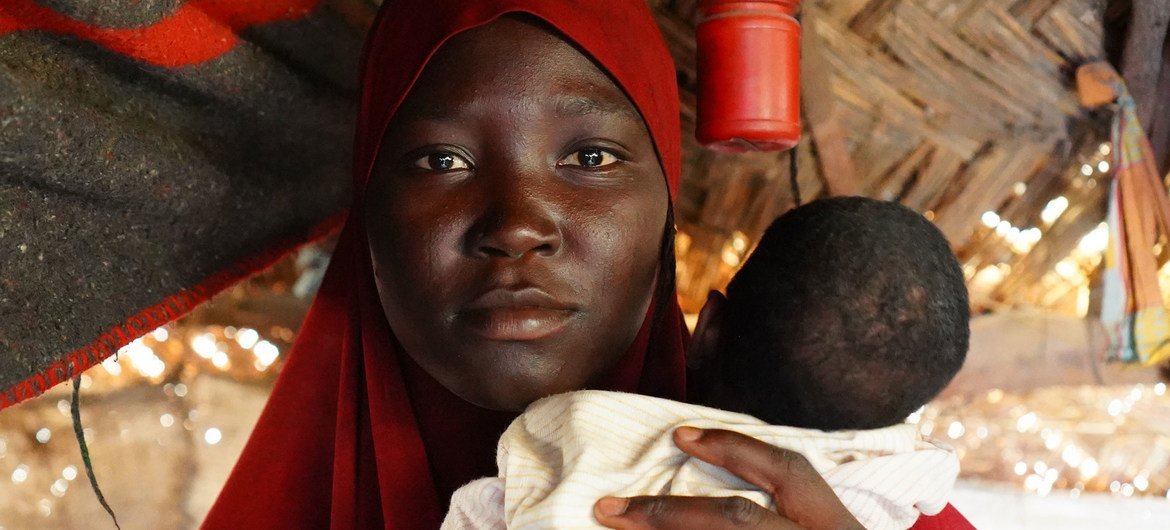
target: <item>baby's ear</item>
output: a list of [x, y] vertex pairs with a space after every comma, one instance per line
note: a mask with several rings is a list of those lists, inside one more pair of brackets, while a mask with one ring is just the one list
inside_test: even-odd
[[726, 297], [718, 291], [712, 290], [709, 294], [706, 302], [702, 308], [690, 343], [687, 352], [687, 368], [693, 371], [698, 370], [708, 371], [714, 369], [709, 364], [716, 360], [719, 340], [726, 301]]

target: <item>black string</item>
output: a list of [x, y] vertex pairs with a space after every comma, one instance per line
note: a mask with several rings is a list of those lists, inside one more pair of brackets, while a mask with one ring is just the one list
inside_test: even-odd
[[73, 380], [73, 389], [71, 407], [72, 422], [76, 438], [78, 442], [83, 462], [90, 484], [100, 503], [113, 520], [116, 528], [120, 530], [116, 517], [101, 491], [96, 479], [84, 434], [80, 414], [80, 390], [81, 376], [79, 372]]
[[790, 185], [793, 198], [796, 207], [799, 207], [802, 203], [798, 180], [797, 179], [797, 148], [793, 147], [789, 152]]

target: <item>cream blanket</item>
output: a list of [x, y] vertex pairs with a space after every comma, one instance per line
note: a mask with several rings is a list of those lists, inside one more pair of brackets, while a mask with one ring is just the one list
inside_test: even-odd
[[799, 451], [807, 457], [860, 522], [870, 530], [905, 529], [913, 525], [920, 513], [934, 515], [944, 508], [958, 472], [958, 459], [950, 448], [922, 439], [914, 425], [905, 424], [876, 430], [829, 432], [768, 425], [751, 416], [655, 398], [614, 392], [586, 391], [551, 396], [536, 402], [509, 427], [499, 442], [497, 460], [500, 476], [473, 481], [456, 491], [442, 529], [556, 529], [601, 528], [592, 516], [592, 507], [600, 497], [645, 495], [742, 496], [774, 510], [771, 500], [756, 488], [725, 471], [683, 454], [672, 441], [672, 431], [679, 426], [727, 429], [743, 433], [773, 445]]

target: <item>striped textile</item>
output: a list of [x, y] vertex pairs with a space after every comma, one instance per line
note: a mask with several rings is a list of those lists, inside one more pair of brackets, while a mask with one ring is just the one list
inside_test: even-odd
[[1108, 198], [1109, 243], [1104, 258], [1101, 319], [1109, 334], [1110, 345], [1104, 354], [1107, 360], [1153, 366], [1170, 360], [1170, 320], [1158, 280], [1158, 261], [1154, 248], [1160, 235], [1170, 235], [1170, 200], [1164, 180], [1158, 173], [1150, 143], [1138, 119], [1134, 100], [1118, 75], [1114, 81], [1114, 90], [1118, 95], [1111, 136], [1113, 148], [1113, 178]]
[[729, 429], [804, 454], [867, 529], [905, 529], [912, 526], [920, 514], [935, 515], [945, 506], [959, 469], [958, 459], [950, 448], [922, 439], [913, 425], [905, 424], [874, 430], [829, 432], [768, 425], [751, 416], [644, 396], [612, 392], [584, 391], [553, 396], [536, 402], [507, 429], [498, 446], [499, 477], [476, 480], [455, 492], [443, 530], [472, 529], [601, 528], [592, 517], [592, 505], [604, 495], [629, 496], [639, 495], [742, 496], [774, 510], [768, 496], [724, 470], [689, 457], [676, 448], [670, 436], [677, 426]]

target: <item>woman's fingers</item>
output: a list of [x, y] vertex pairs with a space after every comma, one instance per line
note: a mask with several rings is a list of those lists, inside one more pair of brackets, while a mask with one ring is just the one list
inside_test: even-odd
[[675, 431], [675, 441], [679, 448], [695, 457], [723, 468], [756, 486], [771, 496], [781, 515], [808, 530], [836, 530], [862, 527], [842, 503], [823, 478], [803, 456], [796, 452], [776, 447], [736, 432], [714, 429], [706, 430], [683, 426]]
[[709, 530], [732, 529], [803, 530], [798, 525], [742, 497], [693, 497], [648, 496], [644, 497], [621, 498], [607, 497], [600, 500], [594, 507], [594, 514], [599, 523], [611, 528], [636, 530], [697, 529]]
[[768, 493], [777, 505], [779, 515], [741, 497], [714, 498], [710, 497], [636, 497], [625, 499], [609, 497], [600, 500], [594, 507], [594, 515], [601, 524], [616, 529], [684, 529], [853, 530], [861, 530], [862, 526], [845, 507], [821, 476], [803, 456], [796, 452], [778, 448], [739, 433], [722, 430], [706, 430], [684, 427], [675, 431], [675, 442], [682, 450], [695, 457], [726, 469]]

